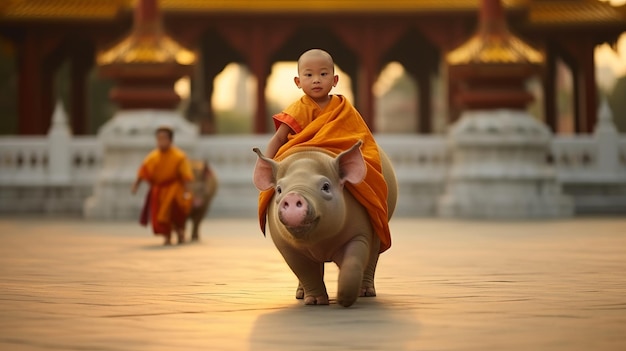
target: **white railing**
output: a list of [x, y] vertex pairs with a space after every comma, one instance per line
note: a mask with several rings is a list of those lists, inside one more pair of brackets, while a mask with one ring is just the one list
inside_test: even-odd
[[605, 101], [600, 108], [599, 119], [593, 135], [558, 136], [552, 141], [550, 160], [556, 167], [559, 180], [565, 184], [622, 184], [626, 182], [626, 137], [619, 134], [615, 127], [611, 113]]
[[[13, 137], [0, 137], [0, 186], [44, 186], [50, 184], [49, 179], [54, 175], [50, 172], [49, 161], [51, 159], [49, 151], [53, 148], [49, 139], [45, 137]], [[71, 163], [67, 165], [70, 177], [66, 185], [74, 185], [91, 186], [100, 169], [101, 151], [100, 145], [95, 137], [74, 137], [70, 143], [69, 159]]]
[[[81, 203], [91, 192], [102, 163], [102, 149], [96, 137], [74, 137], [51, 131], [50, 135], [42, 137], [0, 137], [0, 212], [45, 210], [52, 207], [59, 211], [72, 207], [74, 212], [80, 213]], [[442, 193], [450, 160], [446, 141], [443, 136], [392, 135], [378, 135], [377, 139], [394, 164], [400, 186], [399, 213], [406, 215], [434, 215], [436, 199]], [[562, 184], [579, 186], [616, 185], [626, 189], [626, 135], [621, 135], [613, 130], [599, 128], [594, 135], [574, 136], [555, 136], [547, 162], [553, 162], [558, 178]], [[264, 148], [270, 136], [258, 136], [242, 135], [238, 136], [208, 136], [200, 138], [192, 154], [196, 158], [208, 160], [220, 178], [220, 190], [215, 201], [214, 211], [219, 215], [232, 214], [254, 214], [256, 206], [255, 198], [257, 193], [252, 184], [251, 177], [256, 156], [252, 151], [253, 146]], [[46, 205], [47, 197], [54, 193], [55, 200]], [[64, 198], [70, 199], [64, 206], [60, 206]], [[62, 163], [51, 165], [50, 159]], [[62, 117], [54, 128], [62, 125]], [[16, 206], [15, 201], [20, 201], [22, 205]], [[599, 124], [607, 122], [605, 117]]]

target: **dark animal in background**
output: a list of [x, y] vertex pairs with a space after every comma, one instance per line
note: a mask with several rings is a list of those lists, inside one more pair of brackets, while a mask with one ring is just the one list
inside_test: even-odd
[[189, 217], [192, 223], [192, 235], [191, 240], [195, 241], [199, 240], [199, 228], [202, 221], [208, 212], [213, 198], [217, 191], [218, 185], [218, 180], [216, 175], [207, 161], [203, 161], [193, 160], [191, 164], [194, 176], [194, 181], [190, 184], [190, 189], [192, 193], [193, 205]]

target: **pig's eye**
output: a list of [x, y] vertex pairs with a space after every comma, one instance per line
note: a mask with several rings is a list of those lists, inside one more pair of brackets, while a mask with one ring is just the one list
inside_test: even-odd
[[330, 184], [327, 182], [325, 182], [322, 187], [321, 190], [324, 192], [329, 193], [330, 191]]
[[279, 195], [280, 194], [282, 193], [282, 188], [279, 186], [277, 186], [276, 191]]

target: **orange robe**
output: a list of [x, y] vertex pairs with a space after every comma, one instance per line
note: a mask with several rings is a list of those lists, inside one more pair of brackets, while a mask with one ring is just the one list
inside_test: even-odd
[[149, 217], [155, 234], [170, 235], [173, 227], [178, 228], [184, 228], [187, 217], [191, 209], [191, 198], [185, 199], [185, 182], [193, 180], [193, 174], [190, 165], [184, 152], [173, 146], [165, 152], [158, 150], [153, 151], [146, 157], [138, 171], [138, 177], [150, 183], [150, 187], [142, 213], [141, 224], [147, 225]]
[[[377, 145], [368, 127], [356, 109], [342, 95], [332, 95], [329, 103], [323, 110], [309, 97], [305, 95], [282, 112], [274, 116], [276, 128], [282, 123], [288, 125], [294, 133], [289, 135], [288, 140], [277, 152], [275, 159], [279, 161], [301, 148], [310, 147], [322, 148], [335, 156], [350, 148], [359, 140], [363, 141], [362, 151], [367, 167], [367, 173], [364, 181], [358, 184], [346, 183], [346, 187], [351, 193], [367, 210], [374, 230], [380, 238], [381, 242], [380, 253], [386, 250], [392, 245], [388, 223], [387, 198], [388, 189], [382, 173], [382, 168]], [[267, 213], [267, 207], [273, 196], [274, 189], [261, 192], [259, 199], [259, 218], [262, 231], [265, 232], [265, 228]]]

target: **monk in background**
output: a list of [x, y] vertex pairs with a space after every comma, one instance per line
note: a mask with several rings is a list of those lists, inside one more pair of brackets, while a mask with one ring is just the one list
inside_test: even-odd
[[[391, 238], [388, 223], [388, 209], [386, 201], [388, 190], [382, 172], [382, 166], [377, 144], [371, 132], [359, 113], [344, 96], [328, 94], [338, 84], [338, 77], [335, 73], [333, 60], [330, 54], [320, 49], [312, 49], [302, 54], [298, 60], [298, 75], [294, 79], [296, 86], [304, 91], [304, 96], [273, 117], [276, 130], [267, 147], [265, 155], [279, 161], [301, 148], [318, 148], [336, 156], [341, 152], [349, 149], [359, 140], [363, 142], [361, 150], [367, 166], [367, 173], [364, 181], [358, 184], [345, 184], [351, 193], [368, 212], [372, 226], [381, 241], [380, 253], [391, 247]], [[262, 230], [265, 231], [265, 225], [267, 206], [274, 193], [274, 188], [261, 193], [259, 200], [259, 218]]]
[[138, 176], [130, 192], [136, 193], [142, 181], [147, 181], [151, 185], [142, 211], [140, 223], [145, 226], [150, 221], [155, 235], [161, 235], [165, 237], [164, 245], [171, 245], [171, 232], [175, 229], [179, 244], [184, 242], [185, 223], [192, 206], [192, 197], [188, 190], [189, 184], [193, 179], [193, 173], [185, 153], [173, 145], [174, 134], [172, 129], [167, 127], [160, 127], [155, 132], [157, 147], [146, 157], [138, 171]]

